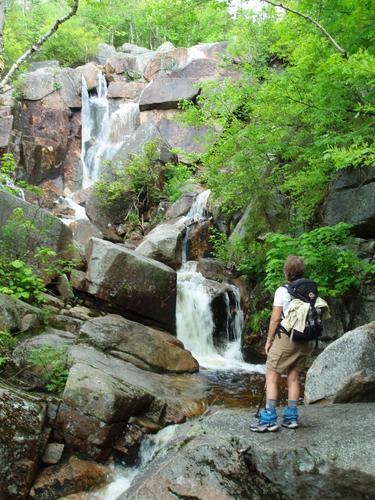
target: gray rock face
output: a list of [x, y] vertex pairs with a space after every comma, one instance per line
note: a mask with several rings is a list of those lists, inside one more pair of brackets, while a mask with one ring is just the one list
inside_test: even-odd
[[196, 408], [190, 389], [194, 383], [196, 399], [202, 397], [202, 388], [199, 379], [188, 379], [195, 375], [172, 376], [146, 372], [125, 361], [103, 353], [86, 345], [77, 345], [69, 348], [69, 362], [71, 366], [63, 397], [63, 402], [59, 408], [55, 424], [56, 438], [70, 448], [86, 453], [93, 458], [101, 460], [108, 457], [116, 440], [126, 428], [127, 421], [130, 416], [145, 414], [156, 423], [171, 423], [185, 415], [188, 408]]
[[120, 308], [125, 311], [153, 322], [170, 332], [175, 332], [176, 275], [175, 271], [163, 264], [143, 256], [133, 251], [106, 241], [91, 238], [87, 257], [88, 265], [86, 279], [86, 291], [91, 294]]
[[120, 48], [119, 50], [125, 53], [128, 53], [136, 55], [152, 52], [151, 50], [134, 44], [128, 43], [124, 43]]
[[74, 243], [79, 252], [82, 257], [85, 255], [87, 243], [91, 237], [95, 237], [100, 239], [103, 238], [103, 233], [91, 222], [87, 219], [79, 219], [69, 224], [69, 228], [71, 229]]
[[140, 245], [136, 248], [136, 252], [144, 256], [161, 262], [177, 270], [181, 266], [182, 260], [182, 236], [183, 228], [179, 228], [175, 225], [171, 224], [159, 224], [149, 233], [146, 236]]
[[192, 80], [181, 78], [158, 78], [160, 79], [153, 80], [143, 91], [140, 98], [140, 110], [142, 111], [152, 109], [177, 109], [178, 103], [182, 100], [193, 100], [200, 94], [200, 89], [194, 86], [194, 82]]
[[0, 498], [7, 499], [26, 499], [33, 482], [39, 460], [43, 452], [46, 438], [43, 429], [46, 413], [46, 406], [37, 398], [20, 392], [3, 384], [0, 384]]
[[324, 223], [328, 225], [333, 225], [343, 221], [353, 225], [353, 231], [356, 236], [367, 238], [371, 238], [375, 237], [375, 205], [373, 201], [375, 198], [375, 174], [372, 168], [364, 169], [347, 169], [341, 172], [332, 187], [331, 193], [327, 200], [325, 211]]
[[41, 310], [17, 299], [0, 293], [0, 330], [3, 330], [11, 332], [22, 332], [35, 330], [39, 328], [42, 322], [42, 314]]
[[7, 116], [0, 116], [0, 148], [5, 148], [9, 145], [11, 134], [13, 123], [13, 118], [12, 114]]
[[98, 46], [98, 50], [96, 54], [95, 59], [99, 64], [103, 65], [106, 63], [107, 59], [115, 55], [116, 54], [116, 50], [114, 46], [106, 44], [107, 43], [99, 43]]
[[42, 233], [39, 243], [40, 245], [47, 246], [59, 253], [60, 258], [64, 256], [68, 258], [73, 256], [71, 250], [67, 250], [73, 243], [71, 230], [57, 218], [53, 216], [47, 211], [25, 201], [20, 198], [0, 190], [0, 224], [5, 225], [11, 216], [14, 209], [21, 208], [28, 219], [33, 221], [38, 228], [48, 228], [48, 232], [46, 231]]
[[158, 149], [160, 153], [160, 161], [164, 163], [171, 161], [174, 157], [169, 151], [170, 147], [162, 137], [158, 129], [151, 123], [142, 123], [132, 135], [125, 140], [120, 150], [114, 157], [112, 161], [114, 168], [121, 166], [133, 155], [143, 156], [143, 154], [145, 145], [152, 142], [156, 142], [158, 145]]
[[141, 82], [114, 81], [109, 83], [108, 90], [108, 98], [120, 98], [126, 101], [130, 101], [137, 102], [139, 98], [141, 93], [145, 87], [145, 83]]
[[[297, 432], [283, 429], [277, 433], [254, 434], [249, 430], [250, 412], [220, 410], [206, 417], [179, 426], [172, 439], [141, 472], [128, 491], [121, 496], [121, 500], [138, 498], [144, 500], [159, 498], [171, 500], [177, 498], [197, 498], [197, 491], [204, 500], [231, 499], [259, 499], [268, 498], [284, 500], [292, 498], [303, 500], [312, 500], [318, 498], [353, 500], [372, 498], [375, 494], [375, 457], [373, 451], [375, 444], [373, 429], [375, 417], [373, 404], [351, 404], [300, 408], [303, 423]], [[250, 447], [243, 458], [236, 453], [236, 448]]]
[[80, 330], [79, 341], [90, 344], [100, 349], [142, 368], [161, 373], [168, 372], [182, 373], [198, 371], [198, 364], [188, 351], [174, 342], [175, 338], [141, 324], [130, 321], [118, 315], [109, 315], [104, 317], [93, 319], [86, 322]]
[[305, 401], [309, 404], [321, 400], [330, 400], [337, 403], [341, 403], [361, 401], [375, 401], [375, 321], [349, 332], [328, 346], [316, 359], [307, 373], [305, 385]]

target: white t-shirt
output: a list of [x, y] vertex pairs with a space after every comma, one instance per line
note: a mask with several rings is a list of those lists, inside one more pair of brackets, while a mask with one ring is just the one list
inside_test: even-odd
[[285, 316], [290, 302], [291, 301], [291, 297], [289, 293], [285, 287], [280, 287], [275, 291], [273, 306], [278, 306], [282, 307], [284, 316]]

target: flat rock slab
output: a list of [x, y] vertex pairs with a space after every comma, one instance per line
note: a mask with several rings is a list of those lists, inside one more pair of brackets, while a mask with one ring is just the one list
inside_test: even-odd
[[[375, 435], [373, 431], [375, 420], [375, 404], [347, 404], [300, 408], [301, 426], [297, 431], [282, 428], [279, 432], [259, 434], [249, 431], [249, 424], [253, 419], [252, 412], [223, 410], [179, 426], [173, 438], [144, 469], [121, 499], [149, 499], [202, 498], [209, 500], [240, 498], [247, 499], [261, 499], [265, 498], [306, 500], [319, 498], [356, 500], [373, 498], [375, 494]], [[247, 447], [248, 451], [241, 456], [236, 450]]]

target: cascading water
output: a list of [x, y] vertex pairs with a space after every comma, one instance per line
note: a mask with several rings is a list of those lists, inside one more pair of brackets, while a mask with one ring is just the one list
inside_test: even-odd
[[112, 159], [120, 149], [124, 141], [137, 127], [139, 118], [139, 104], [132, 102], [121, 104], [118, 109], [112, 112], [107, 97], [107, 86], [105, 78], [103, 74], [99, 72], [96, 90], [96, 95], [90, 97], [84, 77], [82, 79], [82, 137], [81, 158], [83, 169], [82, 187], [85, 188], [89, 186], [99, 179], [103, 163]]
[[228, 289], [225, 293], [226, 333], [227, 342], [220, 351], [214, 346], [213, 335], [215, 324], [213, 314], [210, 306], [211, 300], [207, 285], [207, 281], [202, 274], [196, 271], [197, 263], [193, 261], [187, 261], [189, 232], [192, 225], [207, 218], [207, 203], [210, 193], [210, 189], [199, 194], [184, 221], [186, 228], [186, 232], [183, 244], [182, 266], [177, 274], [177, 297], [176, 312], [177, 336], [198, 361], [202, 368], [233, 370], [237, 369], [249, 371], [262, 371], [260, 367], [244, 363], [241, 351], [241, 339], [243, 327], [243, 314], [241, 309], [239, 291], [236, 287], [228, 285]]

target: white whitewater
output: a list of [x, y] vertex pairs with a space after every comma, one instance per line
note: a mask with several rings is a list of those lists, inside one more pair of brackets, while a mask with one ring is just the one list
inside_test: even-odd
[[136, 129], [139, 119], [139, 104], [132, 102], [121, 104], [118, 109], [112, 112], [107, 97], [107, 86], [105, 78], [103, 74], [99, 72], [96, 90], [96, 95], [90, 96], [87, 87], [84, 77], [82, 79], [82, 135], [81, 158], [83, 169], [82, 188], [88, 187], [100, 178], [101, 171], [106, 161], [110, 161], [114, 157], [121, 147], [125, 139]]
[[127, 467], [113, 466], [113, 481], [105, 487], [89, 494], [90, 500], [115, 500], [127, 491], [131, 485], [133, 480], [146, 464], [147, 465], [160, 450], [164, 446], [173, 438], [177, 425], [172, 425], [166, 427], [154, 435], [147, 435], [142, 442], [139, 455], [140, 461], [139, 465], [136, 467]]
[[243, 328], [243, 313], [241, 308], [239, 290], [234, 286], [230, 286], [231, 294], [235, 304], [230, 304], [230, 298], [227, 291], [225, 298], [226, 306], [226, 325], [227, 343], [220, 351], [214, 346], [213, 335], [215, 325], [213, 316], [210, 306], [211, 298], [207, 289], [206, 280], [202, 274], [196, 271], [197, 263], [193, 261], [186, 261], [189, 229], [195, 222], [204, 221], [207, 217], [207, 202], [210, 195], [210, 190], [206, 190], [198, 195], [193, 205], [185, 218], [186, 232], [183, 244], [182, 266], [177, 274], [177, 293], [176, 314], [177, 336], [198, 361], [201, 367], [216, 370], [242, 370], [250, 372], [264, 372], [264, 365], [252, 365], [244, 362], [241, 351], [241, 340]]

